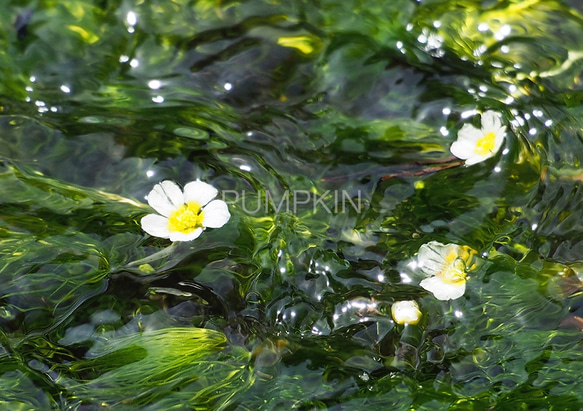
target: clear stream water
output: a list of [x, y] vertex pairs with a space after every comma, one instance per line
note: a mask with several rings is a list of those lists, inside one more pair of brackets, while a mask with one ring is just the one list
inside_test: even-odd
[[[264, 0], [242, 1], [216, 0], [7, 0], [0, 5], [0, 406], [9, 410], [176, 409], [224, 410], [341, 409], [542, 409], [583, 409], [583, 224], [581, 219], [583, 139], [583, 5], [578, 0], [393, 0]], [[193, 242], [174, 243], [145, 234], [139, 220], [151, 211], [145, 198], [156, 183], [169, 179], [183, 185], [197, 178], [215, 186], [233, 216], [223, 228], [209, 229]], [[422, 246], [433, 241], [469, 247], [478, 253], [461, 297], [443, 302], [419, 285], [423, 275], [416, 263]], [[467, 167], [449, 151], [464, 124], [480, 125], [480, 112], [497, 111], [507, 132], [498, 154]], [[417, 325], [396, 324], [391, 315], [391, 306], [399, 300], [416, 300], [423, 316]]]

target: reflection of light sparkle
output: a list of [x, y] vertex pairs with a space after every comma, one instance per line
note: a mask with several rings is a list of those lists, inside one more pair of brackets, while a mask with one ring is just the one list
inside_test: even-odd
[[137, 16], [135, 12], [133, 11], [129, 11], [126, 16], [126, 20], [129, 26], [135, 26], [137, 23]]
[[156, 79], [154, 79], [148, 82], [148, 87], [153, 90], [157, 90], [161, 88], [161, 81]]
[[504, 39], [506, 37], [511, 34], [512, 29], [510, 25], [506, 24], [502, 26], [495, 35], [495, 38], [500, 41]]
[[400, 273], [401, 281], [404, 283], [409, 284], [407, 283], [412, 283], [412, 279], [408, 274], [404, 273]]

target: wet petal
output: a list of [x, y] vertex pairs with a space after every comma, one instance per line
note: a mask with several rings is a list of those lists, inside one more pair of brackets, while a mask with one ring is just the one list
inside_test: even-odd
[[476, 164], [485, 160], [491, 157], [495, 154], [493, 151], [492, 153], [488, 153], [485, 155], [479, 155], [477, 154], [472, 157], [467, 159], [465, 163], [466, 166], [468, 166]]
[[211, 185], [206, 183], [199, 180], [185, 184], [184, 191], [184, 198], [185, 202], [197, 202], [201, 207], [204, 206], [217, 196], [218, 190]]
[[178, 231], [172, 232], [169, 235], [169, 239], [172, 241], [191, 241], [199, 237], [203, 231], [203, 229], [202, 228], [198, 228], [193, 231], [189, 233], [183, 233]]
[[167, 217], [177, 208], [184, 204], [184, 197], [178, 185], [171, 181], [167, 180], [155, 185], [151, 192], [148, 195], [148, 204], [155, 210], [163, 216]]
[[496, 131], [495, 136], [496, 134], [494, 147], [492, 152], [496, 153], [498, 152], [504, 140], [506, 127], [504, 126], [502, 127]]
[[452, 144], [450, 148], [450, 152], [455, 156], [461, 159], [465, 160], [473, 156], [474, 156], [474, 151], [476, 147], [476, 143], [468, 140], [460, 140], [462, 139], [456, 141]]
[[486, 133], [491, 131], [495, 132], [500, 129], [502, 124], [499, 115], [494, 111], [490, 111], [483, 112], [481, 119], [482, 124], [482, 128]]
[[419, 250], [418, 255], [418, 260], [420, 269], [429, 275], [436, 275], [442, 271], [446, 262], [446, 247], [442, 244], [436, 241], [432, 241], [422, 245]]
[[141, 219], [141, 225], [143, 230], [149, 234], [156, 237], [163, 238], [170, 238], [170, 233], [168, 229], [168, 219], [159, 215], [153, 214], [148, 214]]
[[460, 140], [464, 141], [465, 140], [475, 143], [476, 142], [483, 137], [484, 133], [479, 129], [470, 124], [464, 124], [462, 128], [458, 131], [458, 141]]
[[228, 206], [224, 201], [220, 200], [213, 200], [205, 206], [203, 210], [204, 214], [203, 222], [202, 223], [204, 227], [215, 228], [223, 227], [222, 226], [227, 223], [231, 216], [228, 210]]
[[445, 300], [456, 299], [462, 296], [465, 292], [466, 285], [464, 281], [454, 284], [447, 283], [443, 281], [437, 277], [432, 277], [424, 280], [420, 282], [420, 286], [429, 291], [439, 300]]

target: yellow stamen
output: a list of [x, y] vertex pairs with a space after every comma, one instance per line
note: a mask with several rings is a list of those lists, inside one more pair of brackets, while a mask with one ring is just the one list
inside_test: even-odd
[[168, 228], [170, 232], [180, 232], [185, 234], [190, 233], [197, 229], [203, 227], [202, 223], [204, 218], [204, 214], [201, 210], [201, 206], [196, 202], [190, 202], [185, 204], [170, 214], [168, 218]]
[[465, 282], [466, 276], [466, 264], [463, 258], [459, 256], [456, 252], [451, 252], [446, 256], [444, 268], [443, 272], [439, 276], [444, 282], [452, 284], [457, 284], [461, 282]]
[[493, 132], [487, 132], [482, 138], [477, 141], [476, 146], [475, 153], [481, 155], [485, 155], [492, 152], [494, 150], [495, 144], [496, 134]]

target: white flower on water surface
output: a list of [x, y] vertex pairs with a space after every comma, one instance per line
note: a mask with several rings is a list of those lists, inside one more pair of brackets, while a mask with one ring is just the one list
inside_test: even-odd
[[499, 114], [493, 111], [487, 111], [482, 114], [481, 123], [482, 127], [479, 129], [469, 124], [465, 124], [458, 133], [458, 138], [451, 146], [450, 150], [452, 154], [461, 159], [465, 160], [465, 165], [472, 165], [485, 160], [495, 155], [502, 145], [505, 135], [506, 126], [503, 126]]
[[399, 301], [394, 303], [391, 307], [391, 313], [393, 318], [396, 323], [401, 324], [408, 324], [415, 325], [420, 321], [421, 317], [421, 312], [418, 305], [416, 301], [408, 300], [406, 301]]
[[460, 297], [465, 293], [467, 272], [472, 268], [472, 261], [476, 252], [468, 247], [454, 244], [449, 244], [445, 245], [436, 241], [432, 241], [421, 246], [418, 253], [417, 260], [417, 264], [418, 268], [430, 277], [420, 281], [420, 286], [434, 294], [437, 299], [442, 300], [456, 299]]
[[219, 192], [213, 186], [198, 180], [186, 184], [183, 192], [176, 183], [167, 180], [155, 185], [147, 198], [149, 205], [159, 214], [148, 214], [142, 218], [141, 223], [143, 230], [153, 236], [170, 239], [172, 241], [190, 241], [198, 238], [205, 228], [221, 228], [231, 217], [226, 203], [221, 200], [213, 200]]

